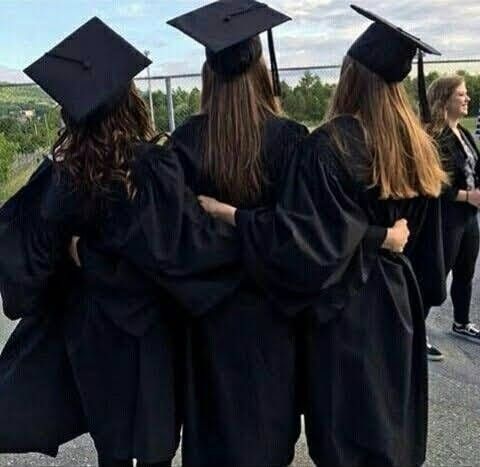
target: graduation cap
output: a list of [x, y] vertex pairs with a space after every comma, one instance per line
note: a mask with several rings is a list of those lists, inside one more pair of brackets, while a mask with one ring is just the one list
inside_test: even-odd
[[168, 24], [178, 29], [198, 42], [205, 46], [207, 62], [213, 70], [227, 78], [235, 76], [244, 72], [260, 58], [262, 52], [261, 43], [257, 36], [262, 32], [267, 31], [274, 90], [275, 95], [280, 96], [280, 83], [273, 39], [272, 28], [291, 20], [291, 18], [271, 8], [267, 5], [253, 0], [220, 0], [168, 21]]
[[356, 60], [371, 71], [380, 76], [388, 83], [399, 82], [403, 81], [411, 71], [413, 59], [418, 52], [418, 86], [420, 106], [422, 121], [427, 122], [431, 120], [426, 94], [423, 58], [424, 53], [441, 55], [439, 51], [414, 36], [377, 15], [371, 12], [351, 4], [352, 9], [374, 22], [367, 29], [352, 45], [347, 54]]
[[61, 105], [66, 114], [77, 124], [93, 114], [107, 110], [117, 103], [119, 98], [127, 91], [131, 81], [138, 73], [149, 65], [151, 61], [95, 16], [84, 24], [51, 50], [25, 69], [24, 72], [48, 94]]

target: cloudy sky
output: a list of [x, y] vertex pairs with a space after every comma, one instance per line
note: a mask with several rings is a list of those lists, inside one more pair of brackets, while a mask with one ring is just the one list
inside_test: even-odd
[[[156, 74], [168, 74], [198, 72], [203, 59], [203, 50], [201, 46], [165, 24], [166, 20], [208, 3], [204, 0], [0, 0], [0, 81], [17, 81], [22, 79], [21, 70], [92, 16], [97, 15], [141, 50], [149, 49], [154, 63], [152, 71]], [[277, 28], [275, 32], [280, 67], [305, 66], [339, 63], [348, 46], [368, 25], [369, 21], [361, 17], [349, 8], [349, 0], [269, 0], [269, 5], [290, 15], [294, 20]], [[374, 11], [430, 43], [443, 52], [444, 58], [480, 58], [480, 0], [357, 0], [358, 5]]]

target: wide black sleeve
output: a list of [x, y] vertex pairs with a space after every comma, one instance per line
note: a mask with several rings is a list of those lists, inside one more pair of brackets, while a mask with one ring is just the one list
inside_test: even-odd
[[444, 257], [444, 249], [442, 231], [442, 221], [441, 198], [429, 200], [425, 216], [423, 220], [422, 227], [416, 240], [413, 250], [409, 256], [418, 281], [419, 287], [422, 294], [425, 309], [434, 306], [438, 306], [442, 304], [446, 298], [446, 275]]
[[437, 147], [438, 147], [443, 170], [446, 172], [449, 178], [449, 183], [444, 185], [442, 191], [442, 196], [447, 200], [454, 203], [457, 199], [459, 190], [459, 182], [458, 169], [455, 162], [455, 155], [458, 150], [456, 136], [450, 130], [446, 130], [436, 138]]
[[[56, 273], [63, 262], [66, 254], [66, 241], [65, 232], [57, 225], [45, 219], [41, 214], [42, 198], [53, 180], [53, 165], [49, 160], [45, 160], [36, 171], [27, 184], [0, 209], [0, 290], [5, 314], [12, 319], [40, 313], [46, 310], [46, 305], [55, 293], [55, 286], [52, 282]], [[55, 284], [61, 289], [60, 283]]]
[[285, 182], [282, 198], [273, 210], [265, 209], [253, 211], [237, 210], [236, 221], [242, 244], [243, 259], [249, 271], [271, 296], [289, 313], [293, 313], [315, 302], [320, 296], [340, 308], [348, 295], [359, 290], [368, 278], [372, 266], [376, 260], [386, 234], [386, 228], [369, 226], [366, 214], [358, 202], [352, 184], [336, 163], [332, 163], [336, 158], [327, 144], [323, 144], [317, 135], [313, 143], [309, 140], [305, 144], [302, 156], [297, 158], [291, 166]]
[[152, 147], [142, 158], [135, 169], [137, 193], [132, 200], [117, 203], [107, 218], [101, 238], [91, 242], [86, 239], [80, 243], [80, 256], [84, 257], [90, 248], [105, 252], [127, 260], [169, 292], [191, 311], [201, 313], [211, 308], [234, 288], [237, 282], [230, 273], [232, 268], [239, 260], [239, 245], [234, 229], [212, 218], [203, 211], [195, 196], [185, 185], [182, 170], [178, 161], [172, 153], [159, 147]]

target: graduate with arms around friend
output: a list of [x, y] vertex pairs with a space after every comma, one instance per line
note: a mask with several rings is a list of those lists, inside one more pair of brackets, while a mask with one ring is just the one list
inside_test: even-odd
[[[183, 466], [287, 466], [293, 458], [295, 444], [301, 430], [296, 391], [296, 323], [270, 302], [263, 291], [238, 267], [229, 271], [223, 271], [223, 275], [238, 276], [235, 287], [219, 306], [204, 314], [196, 313], [189, 322], [187, 332], [185, 417], [183, 431]], [[206, 61], [203, 66], [201, 112], [189, 119], [172, 134], [171, 148], [182, 162], [187, 182], [197, 194], [206, 193], [228, 202], [251, 208], [262, 205], [274, 206], [287, 167], [307, 133], [305, 127], [283, 117], [278, 101], [279, 87], [271, 29], [291, 19], [262, 3], [247, 1], [218, 1], [168, 22], [206, 46]], [[273, 73], [273, 82], [265, 63], [259, 34], [268, 30]]]
[[234, 208], [205, 197], [201, 202], [212, 214], [236, 225], [241, 239], [244, 259], [252, 275], [263, 281], [272, 299], [282, 303], [288, 313], [303, 311], [305, 356], [304, 412], [310, 456], [316, 464], [332, 467], [419, 466], [425, 461], [427, 426], [427, 370], [423, 301], [440, 304], [445, 298], [439, 195], [447, 178], [432, 140], [424, 131], [409, 102], [401, 81], [408, 75], [417, 49], [434, 54], [434, 49], [370, 12], [354, 7], [361, 14], [374, 21], [350, 48], [345, 59], [325, 124], [312, 133], [303, 145], [301, 156], [291, 165], [280, 201], [274, 209], [247, 210]]
[[[451, 295], [453, 306], [454, 321], [452, 325], [452, 333], [457, 336], [480, 344], [480, 327], [470, 321], [470, 306], [472, 294], [472, 285], [479, 248], [479, 232], [477, 216], [480, 205], [480, 153], [473, 137], [469, 131], [460, 124], [460, 120], [468, 115], [469, 97], [464, 78], [460, 76], [442, 76], [429, 85], [427, 96], [431, 112], [431, 121], [427, 122], [427, 130], [435, 139], [440, 149], [443, 165], [450, 178], [450, 184], [442, 196], [442, 224], [446, 275], [452, 271]], [[437, 348], [429, 344], [426, 351], [431, 360], [440, 360], [444, 357]]]
[[[182, 168], [169, 152], [153, 143], [153, 133], [146, 106], [131, 80], [151, 62], [100, 20], [94, 17], [25, 70], [27, 74], [60, 104], [65, 125], [52, 149], [53, 161], [46, 159], [31, 179], [0, 211], [0, 287], [6, 315], [14, 319], [23, 318], [0, 357], [1, 416], [0, 452], [40, 451], [54, 456], [60, 444], [88, 430], [99, 453], [99, 466], [131, 466], [134, 459], [138, 465], [170, 466], [179, 442], [182, 407], [181, 397], [182, 334], [179, 320], [182, 315], [177, 286], [197, 273], [213, 270], [238, 257], [230, 230], [204, 213], [195, 197], [185, 186]], [[210, 305], [194, 298], [205, 294], [189, 282], [191, 292], [181, 300], [184, 307], [193, 301], [197, 310]], [[69, 248], [81, 267], [68, 260]], [[210, 287], [212, 297], [217, 289]]]

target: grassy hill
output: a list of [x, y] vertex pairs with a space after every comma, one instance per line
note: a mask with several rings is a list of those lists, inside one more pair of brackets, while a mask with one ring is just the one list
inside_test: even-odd
[[36, 86], [19, 86], [15, 87], [0, 87], [0, 118], [9, 115], [9, 112], [16, 112], [23, 110], [34, 109], [38, 111], [45, 110], [55, 105], [52, 99], [39, 88]]
[[28, 180], [38, 166], [38, 162], [35, 161], [15, 172], [11, 174], [7, 182], [2, 187], [0, 184], [0, 205], [7, 200], [21, 188]]
[[9, 86], [7, 87], [0, 87], [0, 103], [12, 103], [23, 104], [28, 103], [30, 104], [35, 103], [39, 103], [47, 105], [53, 105], [52, 99], [37, 86]]

